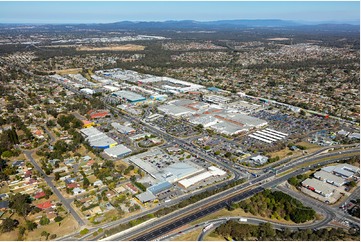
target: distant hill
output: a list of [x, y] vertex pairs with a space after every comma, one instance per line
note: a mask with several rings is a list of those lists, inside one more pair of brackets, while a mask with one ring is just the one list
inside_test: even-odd
[[[341, 23], [331, 22], [305, 22], [285, 20], [275, 19], [266, 19], [260, 20], [229, 20], [207, 21], [182, 20], [178, 21], [173, 20], [165, 21], [124, 21], [112, 23], [98, 24], [100, 23], [88, 24], [42, 24], [0, 24], [0, 28], [8, 28], [14, 27], [18, 28], [22, 26], [30, 27], [32, 26], [35, 28], [40, 29], [44, 28], [50, 30], [61, 29], [74, 30], [78, 29], [89, 30], [131, 30], [148, 31], [171, 30], [186, 30], [190, 31], [213, 30], [238, 30], [250, 28], [260, 28], [267, 29], [265, 28], [293, 29], [306, 30], [339, 31], [346, 31], [359, 32], [359, 25]], [[354, 23], [358, 21], [350, 21]]]
[[122, 28], [155, 28], [159, 29], [161, 28], [184, 29], [188, 29], [221, 28], [236, 28], [259, 27], [282, 27], [297, 26], [302, 25], [293, 21], [273, 19], [269, 20], [230, 20], [208, 21], [195, 21], [191, 20], [171, 21], [165, 21], [161, 22], [155, 21], [143, 22], [137, 22], [125, 21], [107, 24], [103, 24], [103, 26], [116, 26]]

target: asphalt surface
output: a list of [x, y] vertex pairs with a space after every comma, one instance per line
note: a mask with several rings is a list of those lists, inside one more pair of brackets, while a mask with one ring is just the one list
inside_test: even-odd
[[[139, 229], [134, 232], [129, 233], [126, 237], [121, 236], [115, 240], [126, 240], [126, 238], [135, 238], [135, 240], [150, 240], [170, 231], [189, 222], [214, 212], [228, 205], [227, 203], [241, 200], [253, 195], [256, 193], [261, 191], [265, 188], [273, 187], [291, 177], [305, 172], [307, 169], [300, 170], [288, 174], [272, 181], [267, 180], [275, 175], [268, 173], [260, 176], [245, 184], [228, 190], [219, 194], [213, 196], [208, 199], [203, 199], [201, 203], [197, 204], [199, 211], [195, 209], [192, 205], [175, 212], [170, 216], [167, 215], [157, 220], [157, 224], [164, 222], [177, 220], [171, 224], [166, 225], [147, 234], [136, 237], [138, 233], [144, 232], [144, 228]], [[233, 173], [234, 177], [232, 180], [237, 180], [246, 175], [245, 173], [241, 172], [226, 164], [217, 160], [216, 158], [209, 156], [206, 152], [187, 142], [164, 132], [144, 122], [137, 118], [125, 114], [108, 104], [105, 104], [107, 108], [122, 116], [125, 120], [137, 123], [142, 123], [145, 128], [168, 142], [174, 143], [185, 149], [190, 151], [199, 157], [219, 165], [226, 168]], [[294, 165], [286, 165], [276, 171], [279, 173], [284, 172], [291, 168], [301, 164], [306, 161], [314, 160], [323, 157], [330, 157], [333, 155], [327, 154], [312, 158], [313, 154], [296, 159], [292, 164]], [[231, 199], [226, 200], [222, 200], [226, 194], [234, 192], [238, 189], [242, 189], [252, 184], [257, 184], [263, 184], [262, 187], [258, 187], [244, 193], [233, 196]], [[127, 221], [127, 219], [123, 219], [100, 227], [108, 228]], [[175, 219], [182, 214], [193, 210], [197, 212], [178, 220]], [[91, 96], [81, 94], [76, 90], [68, 87], [66, 88], [87, 98], [92, 98]], [[342, 151], [339, 153], [346, 154], [352, 152], [359, 151], [359, 148], [351, 151]], [[221, 201], [209, 207], [204, 207], [210, 202]], [[145, 214], [152, 213], [150, 210], [145, 212]], [[290, 160], [283, 160], [284, 164]], [[132, 216], [129, 221], [135, 219]], [[316, 166], [313, 166], [308, 169], [314, 168]], [[156, 212], [160, 207], [155, 209]], [[306, 159], [310, 156], [310, 160]], [[278, 166], [281, 163], [277, 163]]]
[[[215, 212], [225, 207], [230, 203], [242, 200], [252, 196], [257, 193], [263, 191], [264, 189], [260, 187], [253, 189], [244, 193], [237, 195], [226, 201], [223, 201], [211, 206], [204, 209], [200, 208], [199, 210], [194, 213], [182, 218], [172, 222], [172, 223], [162, 227], [145, 235], [140, 236], [136, 238], [132, 240], [141, 241], [147, 241], [152, 240], [156, 238], [177, 228], [189, 223], [190, 222], [198, 219]], [[162, 221], [158, 220], [157, 222], [159, 223]]]
[[[171, 220], [172, 224], [167, 224], [147, 233], [143, 227], [135, 230], [124, 236], [121, 236], [115, 240], [152, 240], [181, 226], [216, 211], [229, 205], [230, 203], [239, 201], [255, 194], [267, 188], [274, 187], [292, 177], [303, 173], [318, 166], [318, 164], [305, 168], [302, 168], [270, 181], [263, 183], [275, 175], [274, 174], [268, 173], [257, 178], [245, 184], [227, 190], [226, 192], [229, 193], [234, 192], [247, 186], [251, 183], [256, 184], [260, 186], [251, 190], [232, 197], [232, 198], [225, 200], [221, 200], [225, 195], [222, 193], [218, 194], [207, 199], [202, 200], [194, 206], [188, 206], [186, 211], [180, 210], [165, 216], [157, 220], [154, 224], [148, 227], [153, 227]], [[181, 214], [194, 210], [192, 214], [177, 220], [176, 219], [179, 215], [179, 211], [183, 211]], [[278, 172], [284, 172], [300, 164], [297, 162], [290, 166], [281, 168]], [[341, 160], [338, 158], [336, 159], [332, 159], [319, 163], [319, 165], [323, 165]], [[306, 161], [309, 161], [332, 156], [332, 154], [321, 155]], [[209, 207], [205, 207], [208, 202], [221, 201]], [[345, 155], [351, 151], [344, 151]], [[142, 234], [139, 236], [136, 234]]]
[[302, 193], [293, 191], [293, 190], [283, 187], [279, 187], [279, 188], [282, 192], [286, 193], [291, 196], [296, 198], [304, 203], [308, 203], [311, 207], [316, 208], [321, 208], [326, 211], [328, 212], [326, 213], [332, 215], [332, 218], [339, 222], [346, 220], [352, 223], [360, 224], [360, 219], [358, 219], [342, 211], [341, 209], [330, 206], [319, 201], [315, 199], [311, 198], [307, 196]]

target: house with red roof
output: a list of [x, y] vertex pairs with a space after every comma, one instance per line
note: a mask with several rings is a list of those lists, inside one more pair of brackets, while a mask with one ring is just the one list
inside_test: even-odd
[[40, 199], [46, 196], [45, 192], [43, 191], [36, 193], [34, 196], [35, 199]]
[[67, 188], [71, 189], [81, 186], [77, 183], [69, 183], [71, 184], [67, 184]]
[[110, 117], [110, 114], [108, 110], [90, 110], [88, 113], [91, 119], [95, 119], [99, 118]]
[[51, 202], [52, 201], [47, 201], [45, 202], [37, 205], [35, 206], [43, 210], [47, 209], [53, 206]]

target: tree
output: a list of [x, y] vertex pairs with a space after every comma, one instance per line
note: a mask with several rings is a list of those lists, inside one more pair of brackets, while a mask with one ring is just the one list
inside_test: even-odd
[[269, 223], [263, 223], [259, 225], [259, 236], [261, 240], [266, 240], [268, 238], [273, 238], [275, 235], [275, 230], [273, 229], [271, 224]]
[[51, 234], [53, 235], [50, 235], [49, 239], [50, 237], [50, 240], [56, 240], [54, 239], [58, 236], [55, 234]]
[[4, 232], [9, 232], [16, 228], [19, 223], [17, 220], [9, 219], [11, 218], [8, 218], [4, 219], [2, 224], [1, 227], [1, 231]]
[[26, 229], [22, 226], [20, 226], [19, 229], [19, 240], [22, 240], [22, 238], [25, 233]]
[[58, 140], [54, 145], [54, 150], [58, 151], [62, 153], [66, 152], [68, 148], [68, 146], [66, 142], [62, 140]]
[[9, 158], [13, 156], [13, 153], [11, 151], [7, 150], [3, 152], [2, 152], [1, 156], [4, 158]]
[[229, 158], [233, 155], [232, 154], [231, 152], [227, 152], [225, 155], [225, 157]]
[[47, 199], [54, 193], [49, 189], [43, 189], [43, 190], [45, 193], [45, 198]]
[[59, 222], [63, 220], [64, 219], [60, 216], [56, 216], [58, 217], [55, 217], [54, 221], [57, 222]]
[[85, 189], [89, 187], [90, 183], [90, 182], [87, 177], [84, 177], [83, 180], [83, 188]]
[[45, 240], [48, 240], [49, 235], [51, 234], [46, 231], [42, 231], [41, 233], [41, 237], [42, 236], [46, 237]]
[[27, 230], [32, 231], [37, 228], [37, 223], [30, 221], [27, 220], [26, 222], [26, 226]]
[[32, 210], [32, 206], [30, 205], [32, 201], [31, 200], [30, 196], [31, 195], [18, 193], [10, 197], [9, 203], [9, 207], [12, 209], [13, 209], [21, 216], [25, 216]]
[[55, 181], [58, 181], [59, 180], [61, 176], [60, 177], [60, 172], [56, 172], [54, 173], [55, 177], [54, 176]]
[[46, 216], [42, 216], [39, 223], [42, 225], [46, 225], [50, 223], [50, 221]]

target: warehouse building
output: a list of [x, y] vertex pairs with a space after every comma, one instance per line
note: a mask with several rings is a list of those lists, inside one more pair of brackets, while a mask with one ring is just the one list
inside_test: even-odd
[[225, 121], [223, 121], [216, 124], [209, 126], [212, 128], [216, 130], [217, 132], [228, 135], [233, 135], [248, 131], [248, 128], [244, 127], [240, 127], [242, 126], [229, 122]]
[[169, 189], [173, 186], [172, 185], [171, 183], [167, 181], [163, 181], [163, 182], [158, 183], [152, 186], [147, 188], [147, 191], [151, 192], [152, 194], [156, 195], [161, 192]]
[[163, 112], [168, 115], [175, 116], [173, 117], [189, 116], [195, 113], [195, 110], [181, 106], [177, 106], [173, 104], [169, 104], [167, 105], [163, 105], [158, 107], [158, 110]]
[[187, 189], [189, 187], [196, 184], [201, 181], [211, 177], [222, 176], [226, 175], [226, 172], [214, 166], [212, 166], [207, 169], [209, 170], [198, 175], [191, 177], [192, 178], [183, 179], [178, 182], [180, 186]]
[[262, 165], [268, 162], [268, 157], [260, 155], [258, 155], [256, 156], [251, 158], [252, 161], [254, 161], [254, 163], [258, 165]]
[[203, 100], [210, 103], [219, 104], [224, 104], [229, 103], [232, 99], [228, 97], [221, 96], [215, 95], [207, 95], [209, 96], [205, 96], [204, 95]]
[[141, 102], [146, 100], [146, 98], [136, 93], [129, 91], [121, 90], [123, 91], [120, 91], [112, 93], [112, 95], [117, 97], [123, 100], [125, 100], [129, 102], [130, 103], [134, 103]]
[[340, 164], [336, 166], [330, 166], [320, 169], [326, 172], [332, 173], [337, 176], [347, 179], [351, 178], [356, 174], [354, 173], [359, 173], [360, 169], [358, 167], [347, 164]]
[[238, 123], [244, 126], [248, 126], [250, 128], [259, 128], [264, 126], [268, 124], [267, 121], [257, 118], [246, 115], [245, 114], [237, 113], [233, 114], [230, 113], [226, 114], [219, 114], [219, 116], [234, 122], [237, 123]]
[[118, 144], [117, 143], [117, 142], [102, 132], [97, 129], [93, 127], [89, 127], [91, 128], [85, 128], [80, 130], [81, 133], [89, 143], [91, 147], [98, 148], [104, 149], [112, 147]]
[[203, 171], [205, 169], [197, 167], [193, 164], [189, 163], [174, 163], [176, 164], [172, 164], [165, 168], [161, 170], [156, 174], [154, 175], [159, 179], [157, 180], [162, 180], [167, 181], [173, 183], [185, 178], [195, 175]]
[[317, 193], [325, 197], [331, 197], [335, 190], [333, 186], [329, 184], [316, 179], [306, 179], [306, 180], [302, 182], [302, 185], [308, 189]]
[[120, 133], [125, 134], [129, 134], [134, 133], [137, 131], [131, 127], [127, 126], [121, 125], [118, 123], [114, 122], [110, 124], [112, 125], [111, 126], [115, 129]]
[[210, 115], [203, 115], [199, 116], [195, 116], [189, 119], [189, 122], [197, 125], [200, 124], [202, 125], [206, 128], [216, 124], [221, 121], [214, 117]]
[[131, 153], [132, 151], [132, 150], [125, 146], [121, 144], [119, 145], [118, 145], [105, 149], [104, 152], [111, 157], [116, 158], [120, 158], [125, 156]]
[[155, 197], [151, 192], [147, 191], [145, 192], [144, 192], [138, 195], [136, 195], [136, 198], [143, 203], [151, 202], [155, 200], [156, 199], [156, 195]]
[[326, 182], [335, 186], [339, 187], [345, 184], [346, 183], [344, 179], [331, 173], [329, 173], [325, 171], [322, 170], [315, 173], [314, 172], [314, 177], [322, 181]]
[[87, 88], [82, 88], [84, 89], [80, 89], [80, 92], [90, 95], [95, 94], [95, 91], [91, 89]]
[[106, 85], [102, 87], [107, 91], [114, 92], [121, 90], [120, 89], [120, 88], [110, 85]]

